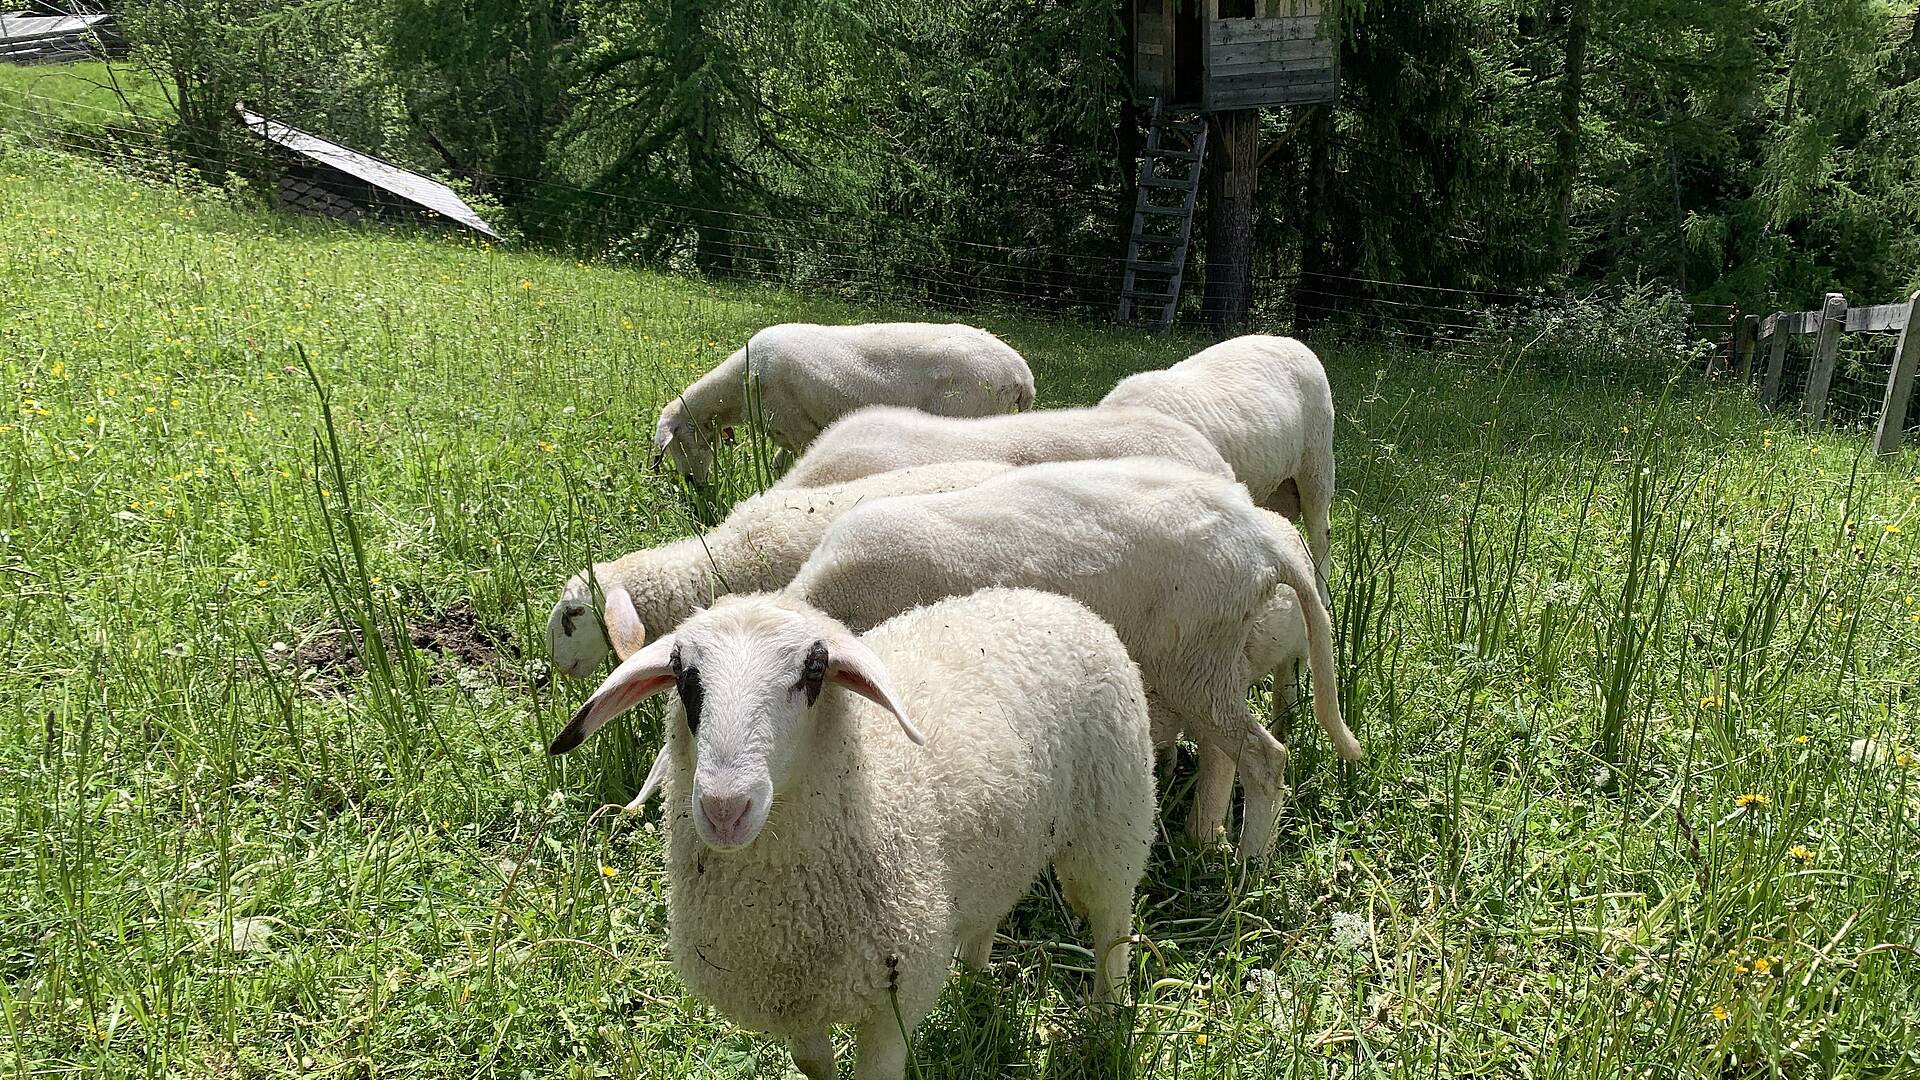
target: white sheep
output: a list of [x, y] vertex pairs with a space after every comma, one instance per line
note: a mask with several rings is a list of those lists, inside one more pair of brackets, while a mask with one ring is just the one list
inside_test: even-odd
[[792, 323], [767, 327], [752, 336], [746, 346], [685, 388], [659, 412], [654, 438], [655, 454], [670, 454], [676, 468], [696, 484], [705, 484], [720, 429], [749, 419], [748, 379], [754, 383], [758, 416], [781, 453], [775, 467], [805, 448], [829, 423], [862, 406], [877, 404], [910, 406], [940, 415], [977, 416], [1031, 408], [1035, 393], [1032, 373], [1020, 354], [989, 331], [961, 324], [885, 323], [839, 326]]
[[1168, 745], [1183, 729], [1202, 747], [1202, 792], [1218, 798], [1196, 801], [1188, 831], [1209, 838], [1227, 812], [1218, 775], [1228, 763], [1238, 764], [1246, 792], [1246, 815], [1237, 849], [1243, 859], [1263, 856], [1271, 839], [1287, 752], [1248, 709], [1248, 637], [1257, 616], [1282, 585], [1298, 594], [1312, 648], [1316, 716], [1343, 757], [1360, 757], [1360, 747], [1340, 719], [1333, 673], [1331, 622], [1316, 590], [1311, 559], [1292, 525], [1253, 506], [1243, 485], [1154, 457], [1033, 465], [993, 477], [963, 492], [890, 498], [855, 508], [830, 527], [787, 591], [856, 627], [870, 626], [917, 605], [991, 586], [1024, 586], [1064, 593], [1085, 603], [1115, 627], [1152, 689], [1155, 742]]
[[637, 640], [644, 642], [647, 626], [657, 630], [675, 625], [721, 593], [773, 590], [785, 585], [808, 557], [829, 524], [846, 510], [864, 501], [895, 495], [949, 491], [971, 486], [1009, 468], [994, 462], [964, 461], [898, 471], [842, 485], [795, 491], [772, 491], [741, 501], [721, 524], [701, 536], [637, 551], [593, 567], [570, 578], [551, 613], [546, 633], [549, 653], [559, 671], [582, 679], [598, 667], [607, 653], [596, 598], [617, 587], [629, 594], [638, 610]]
[[953, 460], [995, 460], [1013, 465], [1157, 455], [1218, 476], [1232, 477], [1231, 468], [1203, 433], [1154, 409], [1067, 408], [979, 418], [936, 417], [910, 409], [874, 407], [852, 413], [827, 428], [775, 488], [818, 487], [916, 465]]
[[974, 969], [986, 967], [996, 927], [1051, 863], [1065, 895], [1087, 921], [1095, 944], [1094, 998], [1107, 1001], [1124, 993], [1133, 896], [1148, 856], [1155, 812], [1149, 722], [1141, 677], [1112, 628], [1072, 599], [1026, 590], [986, 590], [907, 612], [858, 637], [842, 624], [786, 596], [728, 596], [626, 659], [575, 715], [550, 748], [562, 754], [647, 696], [678, 687], [655, 777], [666, 789], [670, 954], [688, 989], [740, 1024], [789, 1039], [796, 1066], [813, 1080], [836, 1077], [829, 1025], [854, 1026], [857, 1079], [898, 1080], [905, 1074], [906, 1037], [936, 1002], [956, 954]]
[[1215, 344], [1166, 369], [1139, 373], [1121, 380], [1100, 404], [1151, 408], [1189, 423], [1209, 438], [1259, 504], [1301, 522], [1323, 584], [1329, 570], [1331, 505], [1335, 487], [1333, 399], [1324, 367], [1313, 351], [1296, 339], [1249, 334]]

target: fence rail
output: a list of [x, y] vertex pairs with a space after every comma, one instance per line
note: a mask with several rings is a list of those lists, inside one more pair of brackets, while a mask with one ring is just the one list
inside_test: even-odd
[[1748, 315], [1734, 335], [1736, 377], [1746, 382], [1764, 368], [1759, 399], [1768, 408], [1778, 407], [1784, 394], [1790, 345], [1794, 337], [1814, 336], [1815, 342], [1806, 378], [1802, 410], [1809, 423], [1818, 426], [1827, 420], [1829, 400], [1845, 334], [1898, 334], [1886, 376], [1875, 428], [1874, 447], [1877, 454], [1889, 455], [1897, 451], [1910, 424], [1916, 368], [1920, 366], [1920, 291], [1905, 302], [1851, 307], [1842, 293], [1828, 293], [1820, 310], [1774, 313], [1764, 318]]

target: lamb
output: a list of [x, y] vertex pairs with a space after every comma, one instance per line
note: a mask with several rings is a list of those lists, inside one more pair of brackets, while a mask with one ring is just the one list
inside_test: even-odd
[[1335, 488], [1333, 449], [1334, 406], [1325, 368], [1313, 351], [1296, 339], [1249, 334], [1216, 344], [1164, 370], [1144, 372], [1122, 379], [1100, 404], [1154, 409], [1187, 422], [1209, 438], [1259, 504], [1301, 522], [1323, 583], [1329, 571], [1331, 502]]
[[1124, 992], [1133, 897], [1148, 857], [1155, 809], [1148, 713], [1140, 675], [1114, 631], [1081, 604], [1055, 594], [994, 588], [893, 617], [860, 637], [816, 609], [779, 594], [730, 595], [626, 659], [579, 710], [550, 746], [562, 754], [647, 696], [677, 687], [656, 778], [666, 785], [670, 953], [687, 988], [736, 1022], [789, 1040], [796, 1066], [812, 1080], [837, 1077], [828, 1025], [854, 1025], [857, 1079], [898, 1080], [905, 1074], [906, 1037], [934, 1005], [957, 953], [973, 969], [986, 967], [996, 927], [1051, 862], [1064, 894], [1088, 922], [1095, 945], [1094, 1000], [1114, 1000]]
[[697, 486], [706, 484], [720, 428], [747, 420], [749, 405], [746, 390], [750, 374], [766, 431], [780, 451], [775, 468], [805, 448], [828, 424], [859, 407], [875, 404], [907, 405], [940, 415], [978, 416], [1032, 408], [1035, 392], [1033, 376], [1021, 354], [986, 330], [961, 324], [890, 323], [838, 326], [792, 323], [768, 327], [753, 335], [748, 344], [687, 387], [660, 411], [654, 435], [655, 456], [670, 455], [676, 468]]
[[994, 460], [1014, 465], [1138, 456], [1160, 456], [1215, 475], [1232, 477], [1230, 466], [1204, 435], [1189, 425], [1155, 410], [1110, 408], [1055, 409], [1011, 415], [966, 419], [936, 417], [909, 409], [872, 407], [850, 414], [830, 426], [777, 484], [777, 488], [818, 487], [916, 465], [953, 460]]
[[[888, 498], [850, 510], [830, 527], [786, 591], [859, 629], [914, 606], [992, 586], [1027, 586], [1072, 595], [1112, 624], [1141, 668], [1152, 695], [1155, 743], [1167, 745], [1184, 729], [1203, 748], [1200, 790], [1213, 800], [1196, 800], [1189, 834], [1206, 839], [1225, 816], [1231, 773], [1223, 786], [1217, 778], [1230, 761], [1239, 768], [1246, 791], [1246, 815], [1237, 849], [1242, 860], [1265, 856], [1272, 834], [1287, 751], [1249, 711], [1245, 692], [1252, 681], [1246, 651], [1250, 629], [1279, 586], [1299, 594], [1317, 686], [1334, 687], [1331, 622], [1317, 591], [1311, 559], [1293, 527], [1253, 506], [1242, 484], [1156, 458], [1040, 464], [1010, 471], [964, 492]], [[1340, 718], [1335, 694], [1323, 691], [1314, 697], [1316, 716], [1343, 757], [1359, 758], [1360, 748]]]
[[581, 679], [599, 667], [607, 650], [597, 615], [596, 596], [618, 586], [630, 595], [638, 609], [636, 638], [644, 643], [646, 627], [673, 627], [721, 592], [775, 590], [790, 581], [829, 524], [844, 511], [863, 501], [899, 494], [916, 494], [963, 489], [1008, 469], [1005, 464], [973, 461], [943, 463], [810, 490], [769, 492], [740, 502], [720, 525], [702, 536], [638, 551], [597, 565], [570, 578], [552, 611], [547, 628], [547, 647], [557, 669]]

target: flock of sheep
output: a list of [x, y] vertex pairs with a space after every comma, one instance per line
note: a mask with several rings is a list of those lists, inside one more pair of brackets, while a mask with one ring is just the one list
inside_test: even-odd
[[984, 968], [997, 926], [1049, 864], [1094, 937], [1096, 1001], [1124, 990], [1134, 893], [1147, 861], [1155, 811], [1154, 752], [1187, 735], [1201, 750], [1189, 836], [1209, 840], [1226, 822], [1236, 771], [1246, 792], [1237, 852], [1242, 860], [1266, 856], [1282, 796], [1286, 748], [1248, 706], [1248, 687], [1274, 672], [1276, 721], [1293, 705], [1299, 663], [1312, 671], [1314, 715], [1343, 759], [1363, 753], [1338, 711], [1326, 578], [1334, 472], [1332, 395], [1319, 358], [1294, 339], [1250, 335], [1212, 346], [1168, 369], [1127, 377], [1096, 407], [1032, 411], [1034, 379], [1021, 355], [988, 332], [963, 325], [896, 324], [832, 327], [794, 324], [769, 328], [662, 409], [654, 445], [693, 481], [704, 482], [721, 428], [745, 420], [752, 386], [765, 427], [792, 466], [771, 490], [742, 502], [706, 536], [634, 552], [574, 576], [551, 614], [547, 643], [559, 669], [586, 678], [613, 648], [621, 661], [551, 744], [561, 754], [649, 696], [674, 689], [663, 745], [630, 810], [666, 791], [671, 956], [688, 987], [738, 1023], [788, 1039], [797, 1068], [814, 1080], [835, 1076], [829, 1025], [853, 1025], [857, 1078], [902, 1078], [910, 1032], [935, 1003], [954, 958]]

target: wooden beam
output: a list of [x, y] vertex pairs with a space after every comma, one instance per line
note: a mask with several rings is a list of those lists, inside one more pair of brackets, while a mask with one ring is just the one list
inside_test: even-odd
[[1896, 452], [1901, 444], [1905, 422], [1915, 383], [1916, 369], [1920, 367], [1920, 292], [1915, 292], [1905, 306], [1904, 321], [1883, 401], [1875, 442], [1875, 453], [1885, 456]]
[[1847, 306], [1846, 298], [1841, 293], [1828, 293], [1822, 308], [1813, 364], [1810, 374], [1803, 413], [1810, 424], [1817, 427], [1823, 420], [1841, 338], [1845, 331]]
[[1791, 335], [1787, 328], [1787, 312], [1779, 312], [1771, 317], [1772, 324], [1767, 334], [1770, 344], [1768, 363], [1760, 397], [1762, 406], [1770, 408], [1774, 407], [1779, 399], [1788, 341]]
[[1745, 383], [1752, 378], [1755, 354], [1758, 344], [1760, 318], [1756, 315], [1749, 315], [1744, 317], [1735, 329], [1735, 374], [1740, 382]]

